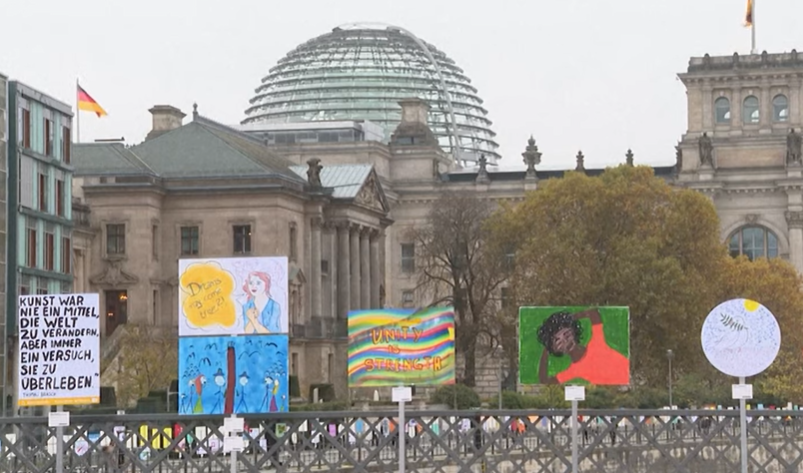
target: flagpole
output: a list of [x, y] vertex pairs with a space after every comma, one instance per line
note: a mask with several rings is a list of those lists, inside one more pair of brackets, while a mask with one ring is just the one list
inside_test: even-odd
[[79, 101], [78, 92], [80, 89], [79, 79], [76, 77], [76, 87], [75, 91], [76, 103], [76, 110], [75, 114], [76, 122], [76, 137], [75, 142], [80, 144], [80, 116]]
[[755, 27], [756, 19], [756, 4], [757, 0], [752, 0], [751, 17], [751, 54], [758, 54], [756, 46], [756, 25]]

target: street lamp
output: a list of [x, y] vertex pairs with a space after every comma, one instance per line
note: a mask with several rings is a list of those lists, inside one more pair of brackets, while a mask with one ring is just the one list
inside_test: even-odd
[[672, 349], [668, 349], [666, 353], [668, 360], [668, 368], [669, 366], [668, 375], [668, 383], [669, 405], [670, 409], [674, 408], [673, 407], [673, 403], [672, 380], [672, 362], [674, 354]]

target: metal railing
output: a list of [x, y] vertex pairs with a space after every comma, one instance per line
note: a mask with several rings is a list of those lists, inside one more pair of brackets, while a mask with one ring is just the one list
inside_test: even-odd
[[[406, 446], [406, 471], [441, 473], [473, 472], [530, 473], [571, 471], [571, 420], [569, 411], [477, 411], [407, 411]], [[579, 411], [579, 472], [657, 472], [722, 473], [740, 471], [739, 411]], [[236, 470], [242, 472], [317, 472], [321, 471], [398, 472], [398, 437], [397, 412], [288, 413], [245, 417], [244, 450], [236, 456]], [[231, 456], [223, 440], [226, 435], [223, 416], [137, 416], [74, 416], [64, 432], [64, 471], [77, 473], [148, 472], [207, 473], [232, 471]], [[803, 414], [797, 411], [749, 411], [748, 426], [749, 471], [768, 473], [802, 471]], [[0, 472], [55, 472], [56, 429], [48, 427], [47, 418], [0, 419]]]

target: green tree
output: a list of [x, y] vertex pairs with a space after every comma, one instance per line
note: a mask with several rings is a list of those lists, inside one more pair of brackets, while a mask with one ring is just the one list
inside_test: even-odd
[[495, 322], [499, 309], [499, 289], [507, 276], [503, 248], [487, 244], [489, 234], [485, 224], [494, 211], [493, 203], [469, 193], [444, 193], [434, 204], [425, 223], [411, 232], [416, 244], [416, 267], [419, 277], [419, 289], [427, 294], [434, 305], [449, 304], [454, 307], [456, 353], [463, 358], [465, 365], [462, 383], [468, 386], [475, 385], [477, 350], [483, 341], [487, 341], [487, 348], [492, 351], [500, 333]]
[[722, 273], [720, 299], [746, 298], [757, 301], [769, 309], [777, 319], [781, 330], [781, 347], [778, 357], [766, 372], [756, 377], [755, 383], [762, 393], [774, 398], [797, 403], [803, 402], [803, 361], [800, 354], [803, 347], [803, 294], [800, 290], [803, 280], [795, 268], [788, 262], [778, 258], [769, 259], [763, 258], [751, 261], [744, 257], [728, 258]]
[[720, 238], [718, 217], [710, 200], [698, 192], [673, 188], [646, 167], [622, 166], [606, 170], [600, 177], [589, 177], [582, 173], [568, 173], [564, 178], [549, 180], [540, 190], [528, 194], [522, 203], [506, 207], [488, 223], [495, 245], [516, 248], [516, 260], [510, 283], [518, 303], [524, 305], [617, 305], [630, 307], [631, 327], [631, 371], [634, 382], [666, 387], [666, 349], [674, 349], [677, 373], [694, 370], [705, 362], [699, 342], [699, 335], [704, 317], [717, 301], [717, 283], [719, 271], [727, 254]]
[[[119, 341], [120, 347], [116, 362], [116, 371], [112, 374], [110, 379], [116, 387], [118, 403], [124, 407], [131, 406], [139, 399], [147, 396], [150, 391], [166, 390], [178, 371], [178, 340], [175, 333], [163, 327], [129, 324], [117, 329], [125, 331]], [[110, 369], [115, 369], [113, 364]]]

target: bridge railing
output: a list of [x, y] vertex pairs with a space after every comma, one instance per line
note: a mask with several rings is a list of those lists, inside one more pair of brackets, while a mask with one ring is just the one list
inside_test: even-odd
[[[513, 411], [478, 410], [474, 411], [414, 411], [406, 413], [406, 471], [441, 473], [474, 472], [568, 472], [571, 468], [571, 420], [569, 410]], [[579, 470], [592, 472], [702, 472], [711, 473], [739, 471], [740, 460], [738, 411], [647, 411], [635, 410], [579, 411]], [[64, 471], [77, 473], [168, 472], [197, 473], [231, 472], [231, 455], [225, 442], [224, 416], [125, 415], [121, 416], [72, 416], [70, 427], [64, 429]], [[396, 412], [355, 411], [319, 413], [291, 413], [245, 416], [244, 450], [237, 455], [237, 472], [317, 472], [321, 471], [398, 472], [398, 426]], [[767, 473], [803, 471], [803, 413], [796, 411], [748, 411], [748, 443], [750, 471]], [[56, 429], [48, 427], [47, 418], [0, 418], [0, 472], [42, 473], [55, 471]]]

